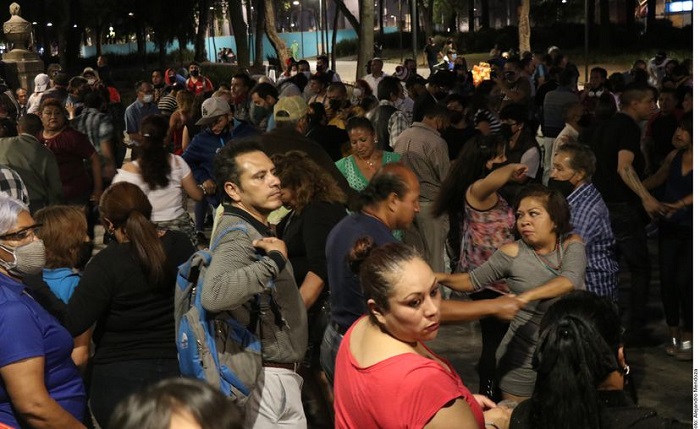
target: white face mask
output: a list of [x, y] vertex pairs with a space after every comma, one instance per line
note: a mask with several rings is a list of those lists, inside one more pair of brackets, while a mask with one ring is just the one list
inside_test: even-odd
[[87, 80], [88, 85], [92, 86], [93, 85], [97, 82], [96, 81], [95, 79], [88, 79], [88, 82]]
[[145, 94], [142, 99], [143, 103], [146, 104], [153, 102], [153, 94]]

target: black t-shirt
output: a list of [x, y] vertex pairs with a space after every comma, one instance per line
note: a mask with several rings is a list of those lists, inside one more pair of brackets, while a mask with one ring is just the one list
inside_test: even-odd
[[458, 157], [462, 149], [468, 141], [479, 133], [473, 126], [469, 126], [461, 130], [450, 125], [442, 134], [443, 139], [447, 142], [449, 159], [454, 160]]
[[649, 123], [650, 138], [651, 137], [653, 141], [652, 159], [654, 163], [654, 168], [657, 169], [669, 153], [675, 149], [672, 143], [673, 136], [678, 126], [678, 122], [675, 114], [662, 116], [660, 115]]
[[425, 46], [424, 51], [426, 54], [428, 64], [429, 63], [437, 63], [438, 58], [437, 58], [440, 51], [437, 45], [431, 45], [429, 44]]
[[639, 198], [623, 181], [617, 172], [618, 166], [618, 153], [623, 150], [631, 151], [634, 155], [634, 159], [632, 165], [638, 175], [642, 180], [645, 164], [641, 151], [641, 131], [636, 121], [626, 113], [618, 112], [612, 118], [595, 129], [592, 135], [587, 137], [596, 157], [596, 171], [593, 177], [593, 183], [600, 192], [606, 203], [639, 203]]

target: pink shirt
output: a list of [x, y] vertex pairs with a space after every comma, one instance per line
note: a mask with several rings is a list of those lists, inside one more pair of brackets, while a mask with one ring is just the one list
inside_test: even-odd
[[[456, 398], [464, 398], [469, 405], [480, 428], [484, 429], [484, 418], [482, 410], [451, 365], [428, 349], [430, 353], [449, 367], [449, 372], [438, 362], [416, 354], [406, 353], [391, 357], [368, 367], [360, 367], [350, 351], [349, 344], [356, 322], [344, 336], [337, 355], [334, 384], [336, 428], [423, 428], [440, 409]], [[363, 315], [358, 321], [368, 317]]]

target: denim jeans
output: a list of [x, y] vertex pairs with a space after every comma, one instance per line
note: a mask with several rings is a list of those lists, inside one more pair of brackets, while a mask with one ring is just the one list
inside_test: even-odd
[[89, 396], [89, 402], [92, 413], [101, 428], [107, 428], [112, 413], [119, 402], [130, 394], [165, 378], [180, 376], [178, 361], [175, 357], [174, 359], [154, 359], [134, 360], [94, 365], [92, 369], [91, 382]]
[[329, 324], [326, 328], [321, 346], [320, 355], [320, 360], [321, 366], [326, 375], [329, 383], [333, 384], [335, 365], [337, 355], [340, 344], [344, 336], [340, 334]]

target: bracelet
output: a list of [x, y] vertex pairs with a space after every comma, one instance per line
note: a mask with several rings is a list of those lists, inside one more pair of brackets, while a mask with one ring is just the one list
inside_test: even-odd
[[205, 195], [207, 194], [207, 191], [204, 185], [203, 184], [199, 184], [198, 187], [202, 190]]
[[485, 425], [486, 427], [490, 426], [496, 429], [500, 429], [495, 423], [491, 422], [486, 422]]

